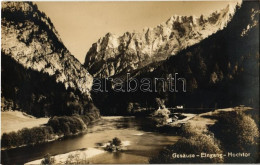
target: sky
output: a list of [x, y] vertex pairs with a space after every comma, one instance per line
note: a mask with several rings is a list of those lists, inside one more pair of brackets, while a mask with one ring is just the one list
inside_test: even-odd
[[[41, 11], [45, 12], [47, 16], [51, 19], [63, 42], [70, 52], [82, 63], [84, 63], [85, 56], [92, 44], [109, 32], [115, 34], [121, 35], [125, 32], [142, 31], [143, 28], [148, 27], [154, 27], [167, 20], [173, 15], [185, 15], [189, 16], [191, 15], [200, 16], [201, 14], [208, 15], [213, 12], [221, 9], [227, 6], [230, 1], [165, 1], [158, 2], [158, 1], [143, 2], [137, 1], [133, 2], [125, 1], [119, 1], [113, 2], [109, 1], [97, 2], [90, 1], [86, 2], [42, 2], [38, 1], [36, 3]], [[233, 4], [237, 2], [232, 1]]]

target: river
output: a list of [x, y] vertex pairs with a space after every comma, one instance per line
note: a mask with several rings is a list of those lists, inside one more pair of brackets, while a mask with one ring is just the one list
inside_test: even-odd
[[171, 144], [173, 144], [181, 137], [171, 134], [175, 132], [161, 133], [155, 131], [153, 123], [151, 120], [145, 118], [125, 117], [102, 117], [102, 119], [97, 122], [89, 127], [87, 132], [84, 134], [66, 138], [56, 141], [43, 144], [39, 144], [34, 146], [30, 146], [2, 151], [2, 164], [22, 164], [38, 159], [42, 158], [48, 153], [52, 155], [62, 154], [82, 148], [97, 147], [99, 143], [105, 143], [111, 140], [115, 137], [117, 137], [123, 141], [129, 141], [130, 144], [125, 151], [113, 153], [107, 152], [104, 153], [91, 158], [89, 159], [90, 163], [96, 163], [101, 164], [114, 163], [118, 164], [129, 163], [148, 163], [150, 157], [155, 156], [164, 147]]

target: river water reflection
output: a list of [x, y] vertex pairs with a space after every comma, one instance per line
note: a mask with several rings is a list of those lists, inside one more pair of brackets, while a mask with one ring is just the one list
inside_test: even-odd
[[124, 117], [102, 117], [102, 119], [91, 126], [90, 125], [86, 134], [67, 138], [49, 143], [8, 150], [2, 152], [2, 163], [15, 164], [21, 164], [37, 159], [41, 158], [48, 153], [52, 155], [60, 154], [83, 148], [93, 147], [97, 147], [99, 143], [105, 143], [111, 140], [115, 137], [117, 137], [123, 141], [129, 141], [130, 145], [128, 146], [126, 151], [115, 153], [111, 153], [107, 152], [96, 156], [90, 159], [90, 163], [148, 163], [149, 158], [157, 154], [161, 149], [167, 145], [175, 143], [180, 137], [172, 134], [172, 132], [165, 133], [161, 133], [154, 131], [154, 126], [152, 121], [146, 118]]

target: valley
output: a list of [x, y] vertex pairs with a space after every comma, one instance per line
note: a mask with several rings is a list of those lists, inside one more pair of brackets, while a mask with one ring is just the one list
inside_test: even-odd
[[[1, 164], [137, 164], [158, 163], [254, 163], [259, 162], [259, 39], [259, 6], [256, 2], [250, 1], [227, 6], [206, 16], [172, 16], [166, 21], [153, 28], [146, 28], [141, 32], [126, 32], [121, 35], [113, 34], [109, 32], [94, 43], [86, 54], [84, 64], [80, 63], [76, 57], [67, 49], [49, 17], [32, 2], [2, 2], [1, 36]], [[251, 153], [248, 157], [236, 157], [212, 156], [242, 152]], [[181, 159], [182, 155], [193, 155], [187, 159]]]
[[[137, 117], [131, 116], [127, 117], [121, 116], [105, 116], [88, 127], [88, 129], [85, 133], [60, 139], [60, 140], [32, 146], [27, 146], [20, 148], [16, 148], [2, 151], [3, 160], [5, 164], [40, 164], [43, 159], [42, 158], [47, 154], [54, 156], [55, 162], [63, 164], [69, 160], [73, 162], [79, 161], [80, 162], [84, 161], [88, 163], [123, 163], [121, 164], [130, 163], [149, 163], [149, 159], [154, 156], [157, 155], [160, 150], [169, 145], [172, 145], [181, 139], [181, 133], [174, 123], [178, 123], [180, 121], [174, 121], [171, 129], [168, 128], [166, 133], [163, 129], [155, 129], [156, 122], [151, 118]], [[193, 117], [189, 118], [182, 124], [188, 124], [192, 125], [193, 129], [198, 129], [202, 132], [208, 129], [208, 126], [212, 125], [217, 121], [212, 117], [216, 117], [219, 113], [223, 113], [235, 111], [251, 111], [251, 107], [237, 107], [233, 108], [219, 109], [213, 111], [197, 114], [193, 114]], [[101, 146], [117, 136], [122, 142], [126, 144], [124, 150], [120, 152], [108, 152]], [[22, 159], [19, 154], [22, 152], [25, 153]], [[73, 156], [71, 160], [69, 158], [70, 154]], [[76, 155], [81, 155], [77, 160]]]
[[[154, 132], [153, 126], [151, 125], [151, 121], [146, 119], [141, 118], [129, 117], [122, 117], [103, 117], [97, 122], [88, 128], [87, 132], [83, 134], [66, 138], [56, 141], [38, 145], [19, 148], [2, 151], [2, 159], [4, 160], [3, 164], [21, 164], [43, 158], [48, 152], [51, 155], [63, 154], [69, 152], [82, 149], [83, 148], [95, 148], [99, 150], [104, 151], [104, 149], [100, 148], [98, 144], [101, 143], [105, 143], [112, 139], [112, 138], [117, 137], [123, 141], [129, 141], [130, 144], [125, 151], [117, 153], [104, 152], [97, 156], [89, 159], [90, 163], [148, 163], [149, 157], [156, 154], [162, 148], [167, 145], [172, 144], [178, 140], [180, 136], [173, 136], [169, 134], [162, 134], [158, 132]], [[23, 153], [23, 157], [18, 153]]]

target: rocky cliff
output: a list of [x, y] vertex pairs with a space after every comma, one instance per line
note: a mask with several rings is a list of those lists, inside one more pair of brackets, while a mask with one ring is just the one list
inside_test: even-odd
[[92, 85], [93, 78], [75, 57], [71, 55], [71, 54], [63, 44], [55, 28], [49, 18], [42, 12], [38, 10], [37, 6], [29, 2], [4, 2], [2, 5], [2, 13], [1, 40], [2, 38], [1, 47], [2, 45], [1, 51], [10, 56], [26, 68], [30, 68], [40, 72], [47, 73], [52, 76], [56, 76], [56, 81], [64, 84], [67, 89], [69, 87], [78, 89], [83, 93], [88, 93]]
[[67, 49], [62, 42], [50, 19], [42, 12], [38, 10], [37, 6], [31, 2], [2, 2], [1, 36], [1, 54], [2, 60], [1, 75], [2, 73], [1, 95], [2, 103], [1, 110], [20, 110], [35, 116], [52, 116], [57, 115], [88, 114], [92, 113], [95, 117], [99, 115], [99, 111], [94, 107], [90, 94], [93, 78], [81, 64]]
[[190, 16], [179, 16], [177, 15], [173, 16], [165, 22], [153, 28], [146, 28], [141, 32], [138, 33], [134, 32], [133, 33], [127, 32], [120, 36], [109, 33], [107, 34], [92, 45], [86, 56], [84, 65], [93, 76], [103, 78], [113, 76], [119, 76], [127, 72], [131, 72], [134, 70], [139, 69], [153, 62], [157, 62], [163, 60], [172, 55], [175, 55], [177, 52], [197, 43], [216, 32], [224, 28], [231, 19], [235, 11], [235, 6], [228, 5], [227, 7], [219, 11], [217, 11], [208, 16], [201, 15], [200, 17]]
[[[164, 100], [167, 107], [173, 107], [178, 105], [182, 105], [187, 108], [191, 108], [196, 114], [196, 108], [220, 108], [243, 105], [259, 108], [259, 15], [259, 4], [255, 1], [242, 2], [244, 3], [236, 11], [232, 19], [224, 29], [219, 31], [198, 43], [185, 49], [163, 61], [155, 62], [133, 72], [130, 77], [135, 78], [141, 82], [142, 79], [150, 79], [152, 83], [149, 86], [152, 92], [142, 92], [140, 84], [136, 92], [111, 92], [104, 96], [102, 92], [93, 94], [93, 100], [100, 109], [101, 113], [112, 114], [132, 112], [131, 110], [156, 108], [156, 99], [160, 98]], [[183, 90], [183, 85], [182, 81], [170, 86], [177, 87], [177, 91], [169, 91], [170, 83], [156, 83], [156, 91], [154, 78], [162, 78], [165, 80], [176, 73], [178, 73], [178, 78], [186, 78], [185, 93]]]

